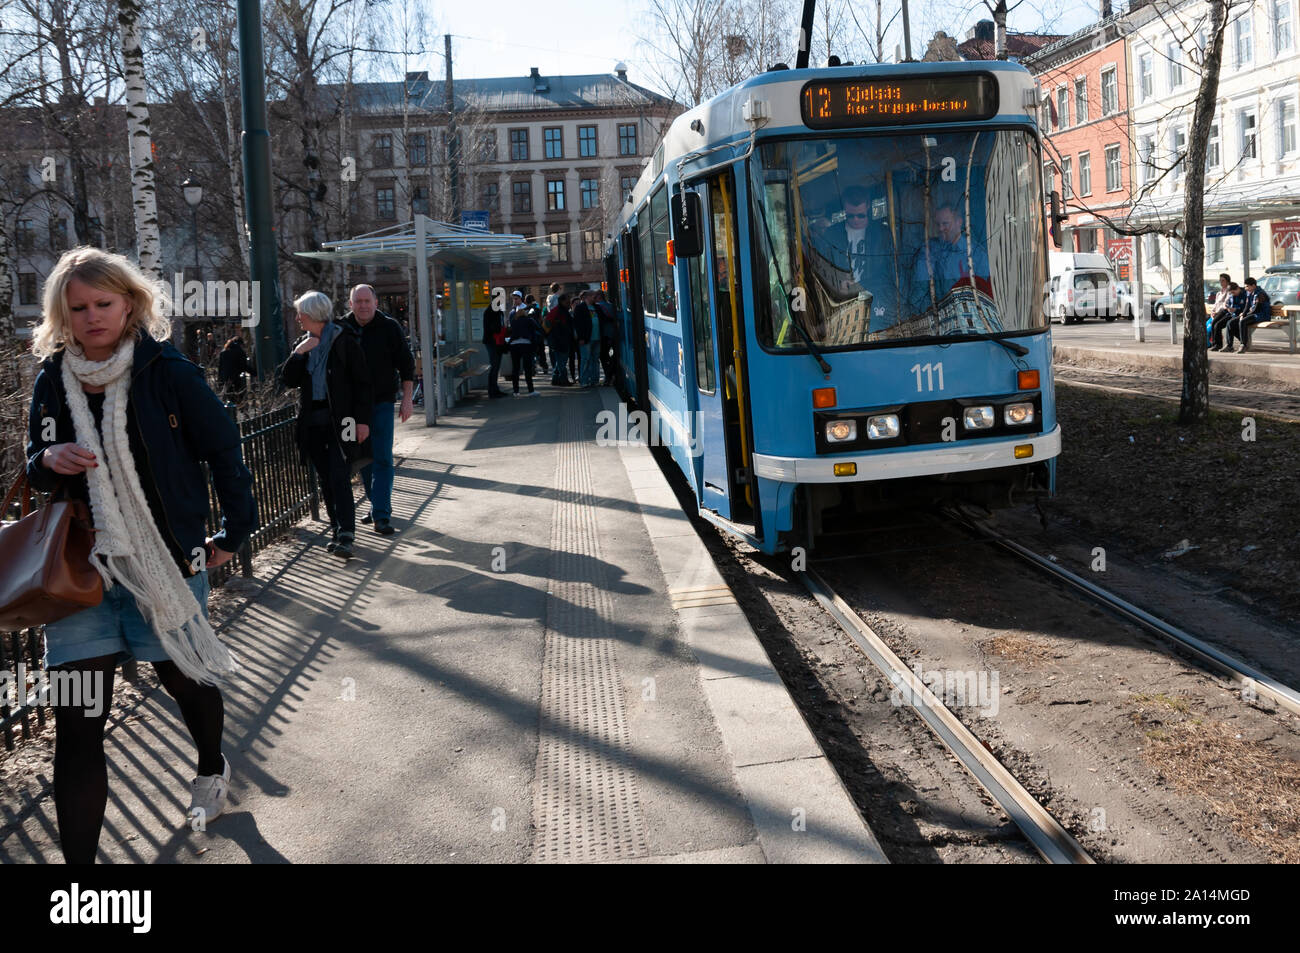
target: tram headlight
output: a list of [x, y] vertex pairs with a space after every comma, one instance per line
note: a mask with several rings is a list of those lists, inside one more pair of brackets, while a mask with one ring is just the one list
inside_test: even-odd
[[856, 440], [857, 436], [857, 420], [831, 420], [825, 424], [825, 435], [827, 443], [841, 443]]
[[1035, 409], [1033, 402], [1024, 402], [1005, 405], [1004, 410], [1004, 423], [1009, 426], [1020, 426], [1034, 423]]
[[993, 428], [995, 421], [994, 409], [991, 405], [965, 407], [963, 413], [963, 427], [968, 430], [979, 430]]
[[871, 415], [867, 421], [867, 435], [870, 440], [880, 440], [897, 438], [900, 433], [900, 423], [898, 414]]

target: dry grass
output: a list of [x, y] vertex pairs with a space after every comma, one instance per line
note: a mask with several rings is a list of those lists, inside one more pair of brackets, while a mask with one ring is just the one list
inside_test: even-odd
[[1132, 721], [1145, 732], [1147, 742], [1142, 756], [1162, 780], [1179, 792], [1200, 796], [1214, 813], [1227, 821], [1232, 830], [1282, 863], [1300, 863], [1300, 764], [1273, 744], [1243, 738], [1240, 731], [1223, 722], [1194, 717], [1185, 698], [1161, 695], [1138, 695], [1133, 697]]
[[987, 656], [996, 656], [1007, 660], [1024, 664], [1031, 664], [1045, 660], [1053, 654], [1050, 646], [1039, 639], [1032, 639], [1017, 635], [1000, 635], [981, 643], [981, 648]]

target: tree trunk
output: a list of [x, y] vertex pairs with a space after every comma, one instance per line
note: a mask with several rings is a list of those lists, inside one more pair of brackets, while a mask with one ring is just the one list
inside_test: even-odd
[[1008, 7], [1007, 0], [997, 0], [994, 10], [995, 36], [995, 55], [998, 60], [1008, 60], [1006, 25], [1008, 14]]
[[1204, 202], [1205, 158], [1210, 127], [1213, 122], [1219, 82], [1219, 75], [1228, 9], [1226, 0], [1208, 0], [1211, 31], [1202, 67], [1201, 83], [1197, 94], [1185, 166], [1184, 231], [1186, 237], [1183, 262], [1184, 310], [1183, 382], [1180, 405], [1179, 423], [1205, 425], [1209, 420], [1207, 339], [1205, 325], [1206, 312], [1203, 292], [1204, 260]]
[[127, 130], [132, 174], [132, 189], [137, 245], [137, 256], [141, 269], [162, 281], [159, 228], [154, 181], [154, 170], [140, 25], [140, 5], [138, 0], [118, 0], [118, 17], [123, 47]]

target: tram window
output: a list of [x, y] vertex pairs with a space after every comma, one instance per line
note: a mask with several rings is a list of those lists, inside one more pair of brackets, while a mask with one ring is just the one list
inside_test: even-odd
[[821, 348], [852, 347], [910, 339], [929, 339], [1047, 328], [1039, 291], [1046, 277], [1042, 217], [1038, 209], [1040, 157], [1033, 138], [1018, 130], [977, 131], [776, 142], [762, 145], [750, 167], [756, 278], [756, 331], [765, 348], [801, 350], [805, 343], [794, 322]]
[[660, 317], [675, 321], [677, 311], [672, 267], [667, 261], [666, 244], [670, 237], [666, 186], [661, 185], [654, 194], [650, 204], [655, 271], [647, 276], [647, 283], [653, 283], [656, 306], [654, 310]]
[[705, 254], [690, 258], [688, 270], [690, 286], [691, 316], [694, 343], [698, 390], [712, 394], [715, 388], [715, 368], [713, 348], [712, 321], [710, 316]]
[[641, 209], [637, 227], [639, 269], [638, 282], [641, 292], [643, 313], [648, 314], [655, 314], [653, 241], [651, 235], [649, 207]]

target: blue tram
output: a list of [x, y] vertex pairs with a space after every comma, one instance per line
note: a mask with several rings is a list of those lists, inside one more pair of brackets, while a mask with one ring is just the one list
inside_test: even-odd
[[1035, 83], [1016, 63], [993, 62], [850, 66], [772, 71], [747, 80], [675, 119], [611, 227], [604, 268], [621, 327], [619, 349], [625, 397], [649, 417], [652, 440], [667, 446], [695, 492], [701, 514], [770, 554], [867, 528], [882, 508], [958, 499], [998, 506], [1018, 494], [1053, 491], [1060, 436], [1053, 400], [1050, 329], [1045, 303], [1047, 256]]

